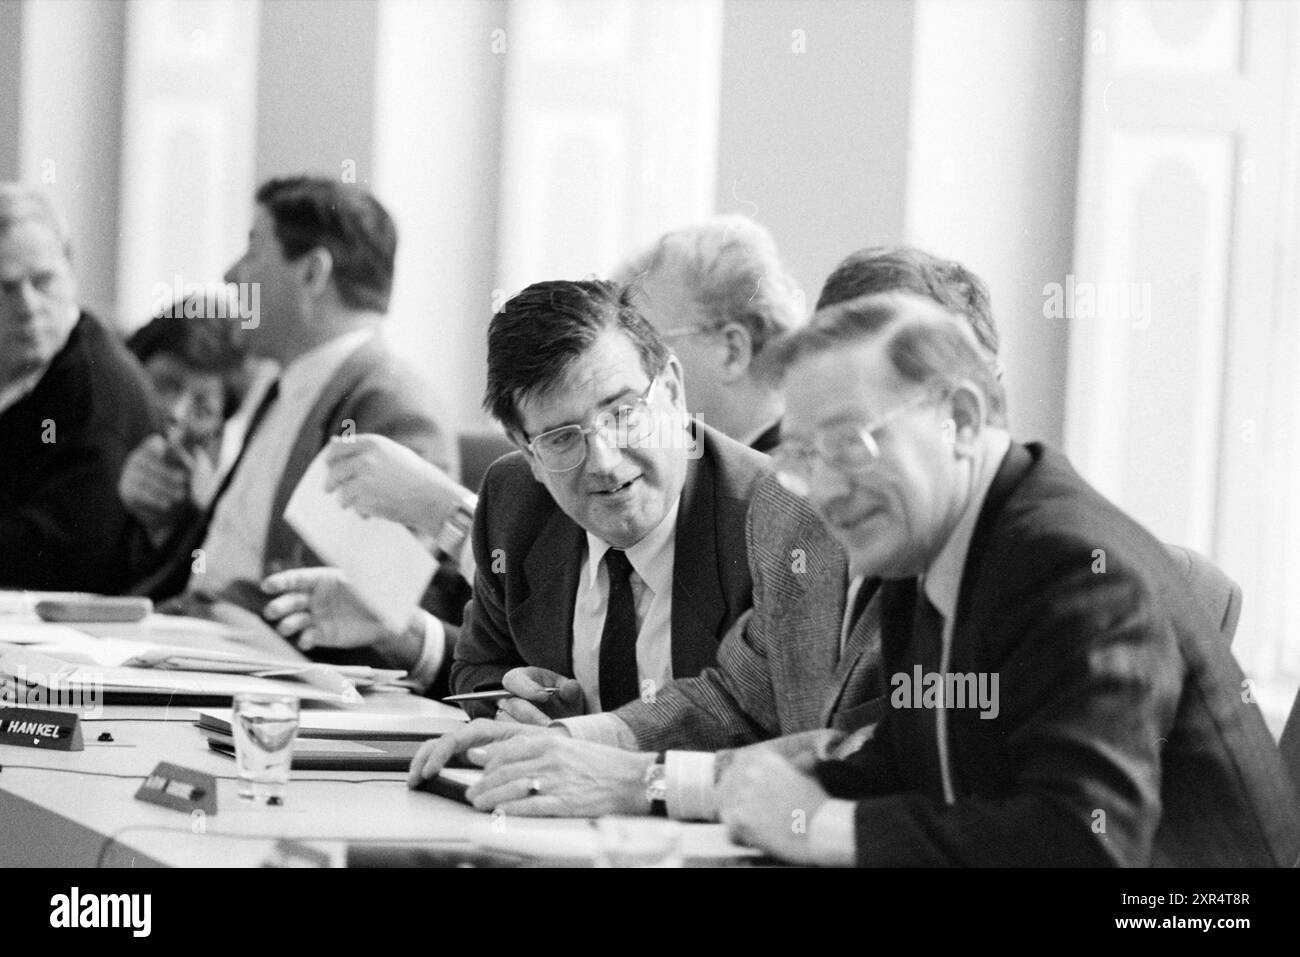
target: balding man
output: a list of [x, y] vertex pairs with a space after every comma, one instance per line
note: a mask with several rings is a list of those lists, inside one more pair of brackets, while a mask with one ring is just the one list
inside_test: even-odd
[[0, 588], [113, 592], [126, 585], [126, 532], [130, 520], [115, 491], [126, 454], [154, 430], [149, 388], [143, 372], [115, 336], [79, 306], [67, 239], [48, 200], [33, 190], [13, 183], [0, 184], [0, 445]]

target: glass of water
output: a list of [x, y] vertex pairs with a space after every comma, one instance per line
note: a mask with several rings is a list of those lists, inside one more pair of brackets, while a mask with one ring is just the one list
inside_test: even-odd
[[232, 726], [239, 780], [238, 791], [240, 797], [273, 805], [282, 805], [284, 791], [288, 782], [294, 742], [299, 725], [300, 701], [295, 696], [242, 693], [235, 696], [233, 701]]

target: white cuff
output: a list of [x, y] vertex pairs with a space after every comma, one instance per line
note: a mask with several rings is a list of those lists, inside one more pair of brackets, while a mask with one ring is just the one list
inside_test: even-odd
[[424, 620], [423, 643], [419, 657], [409, 672], [409, 677], [422, 689], [427, 690], [434, 682], [441, 668], [446, 652], [446, 636], [444, 627], [439, 618], [421, 610], [421, 615]]
[[634, 734], [625, 722], [610, 713], [606, 712], [558, 720], [554, 724], [562, 726], [575, 739], [588, 741], [625, 750], [638, 751]]
[[856, 805], [851, 801], [832, 799], [822, 804], [815, 813], [809, 825], [809, 844], [817, 863], [832, 866], [854, 866], [857, 862], [855, 811]]
[[676, 819], [712, 821], [718, 819], [717, 796], [714, 782], [716, 755], [712, 752], [678, 751], [667, 751], [665, 761], [666, 804], [669, 816]]

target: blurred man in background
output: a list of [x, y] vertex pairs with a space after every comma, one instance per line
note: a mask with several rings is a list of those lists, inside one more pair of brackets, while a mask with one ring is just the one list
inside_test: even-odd
[[741, 215], [730, 215], [665, 234], [655, 244], [616, 268], [612, 279], [636, 287], [638, 307], [682, 363], [689, 412], [730, 437], [765, 454], [778, 444], [783, 403], [780, 393], [754, 375], [755, 362], [770, 339], [800, 323], [804, 317], [802, 297], [792, 279], [782, 268], [774, 241], [766, 228]]
[[79, 309], [68, 241], [48, 201], [36, 192], [13, 183], [0, 185], [0, 588], [116, 592], [128, 583], [128, 515], [117, 495], [118, 477], [129, 451], [156, 430], [148, 385], [142, 370], [117, 339], [94, 318]]
[[[244, 447], [207, 509], [195, 520], [169, 529], [135, 590], [156, 597], [221, 597], [260, 613], [267, 598], [259, 583], [272, 572], [322, 564], [283, 517], [288, 500], [315, 456], [331, 441], [365, 432], [387, 436], [443, 470], [455, 470], [451, 437], [439, 426], [427, 383], [388, 352], [378, 333], [391, 296], [397, 231], [387, 211], [370, 193], [332, 179], [303, 176], [269, 181], [259, 187], [247, 252], [226, 272], [227, 283], [258, 283], [260, 313], [245, 334], [249, 352], [279, 362], [281, 375], [257, 401]], [[320, 659], [385, 665], [414, 656], [430, 676], [443, 670], [450, 657], [448, 637], [437, 620], [413, 614], [409, 628], [380, 645], [364, 640], [358, 627], [348, 647], [313, 652]], [[460, 608], [447, 607], [442, 617], [458, 621]], [[359, 622], [374, 620], [352, 601]]]

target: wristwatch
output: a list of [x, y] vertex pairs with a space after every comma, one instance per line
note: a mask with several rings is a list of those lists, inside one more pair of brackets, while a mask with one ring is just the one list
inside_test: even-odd
[[435, 539], [435, 551], [458, 563], [463, 546], [470, 532], [474, 516], [475, 502], [466, 499], [460, 503], [444, 523]]
[[651, 815], [663, 817], [667, 817], [667, 805], [666, 800], [667, 790], [666, 771], [665, 767], [666, 753], [661, 751], [657, 755], [655, 760], [646, 770], [643, 780], [645, 787], [645, 796], [649, 803]]

